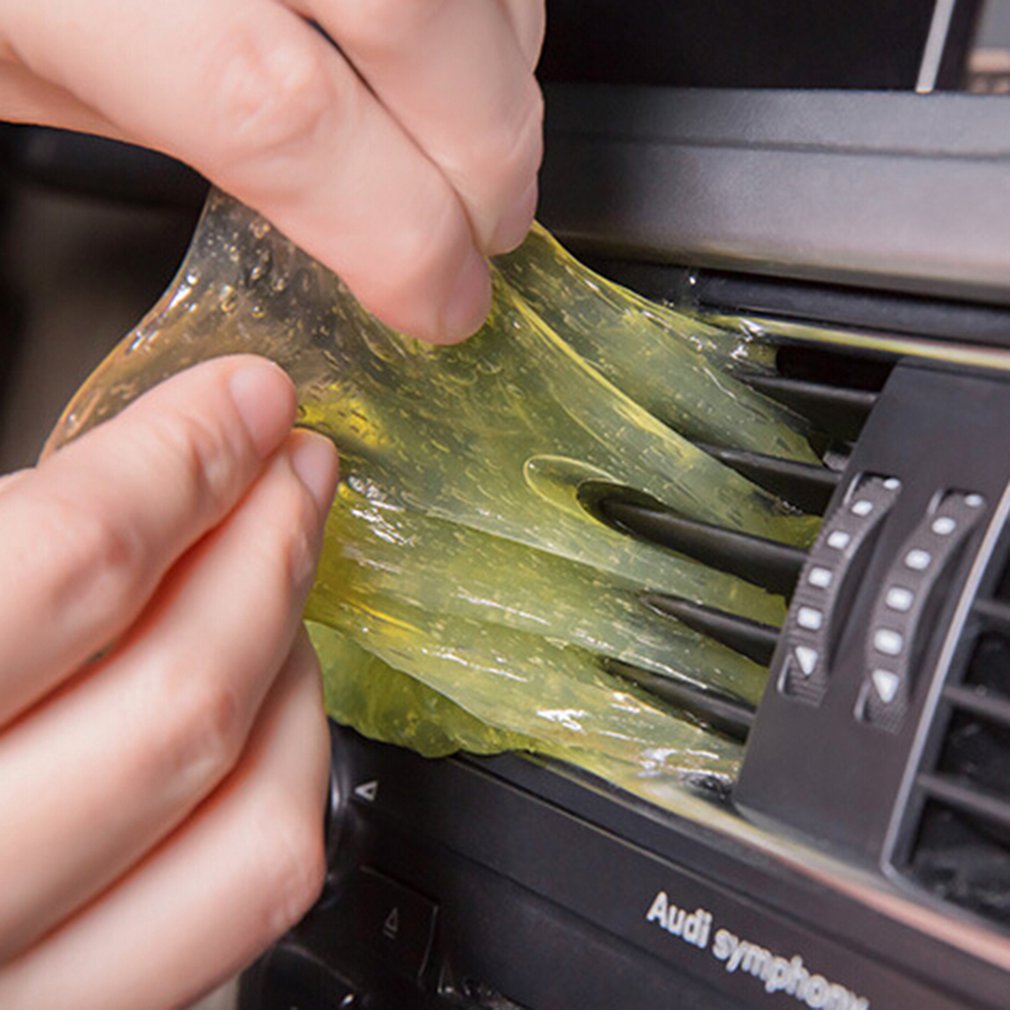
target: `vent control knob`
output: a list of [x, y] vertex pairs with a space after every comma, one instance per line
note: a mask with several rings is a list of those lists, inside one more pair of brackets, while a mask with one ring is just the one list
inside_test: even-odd
[[841, 505], [826, 520], [801, 572], [794, 594], [785, 632], [787, 651], [779, 684], [783, 693], [814, 705], [819, 704], [827, 689], [832, 650], [837, 640], [843, 618], [880, 524], [898, 496], [901, 485], [896, 477], [868, 474], [862, 474], [853, 481]]
[[899, 550], [875, 601], [866, 639], [866, 672], [856, 711], [857, 717], [870, 724], [893, 733], [901, 726], [908, 704], [916, 661], [932, 624], [930, 617], [944, 574], [983, 515], [985, 502], [981, 495], [971, 492], [949, 491], [935, 497], [931, 506]]

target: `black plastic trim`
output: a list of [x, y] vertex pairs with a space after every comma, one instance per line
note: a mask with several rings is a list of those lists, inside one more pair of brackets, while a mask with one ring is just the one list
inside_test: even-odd
[[1000, 698], [966, 686], [954, 684], [945, 686], [944, 693], [945, 700], [959, 709], [991, 722], [1010, 727], [1010, 699]]
[[596, 511], [609, 524], [762, 587], [772, 592], [786, 594], [792, 592], [806, 553], [801, 549], [678, 516], [663, 508], [626, 500], [614, 494], [597, 502]]
[[673, 596], [657, 593], [645, 593], [641, 598], [644, 604], [664, 615], [671, 617], [763, 665], [770, 664], [779, 636], [779, 629], [739, 616]]
[[820, 429], [846, 441], [852, 441], [857, 437], [876, 401], [877, 394], [870, 391], [835, 387], [816, 382], [773, 376], [755, 376], [746, 380], [753, 388], [800, 413]]
[[917, 781], [920, 788], [929, 795], [951, 807], [1005, 828], [1010, 829], [1010, 804], [1005, 800], [982, 789], [975, 784], [961, 781], [952, 777], [931, 773], [919, 774]]
[[605, 667], [611, 672], [629, 680], [664, 702], [687, 713], [704, 724], [734, 739], [744, 741], [754, 721], [756, 710], [754, 706], [738, 698], [708, 690], [615, 660], [605, 660]]
[[556, 85], [547, 88], [547, 152], [541, 179], [543, 218], [560, 236], [609, 256], [861, 286], [1010, 305], [1010, 246], [1005, 233], [1010, 214], [1010, 102], [958, 94], [915, 95], [873, 92], [756, 91]]
[[743, 450], [721, 448], [707, 445], [698, 445], [702, 450], [749, 479], [762, 488], [786, 500], [804, 512], [819, 515], [823, 514], [840, 479], [838, 472], [825, 467], [791, 461]]

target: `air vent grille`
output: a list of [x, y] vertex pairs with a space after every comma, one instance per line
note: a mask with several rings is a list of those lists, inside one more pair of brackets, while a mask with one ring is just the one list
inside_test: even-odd
[[[775, 374], [743, 377], [750, 385], [808, 418], [813, 428], [812, 439], [825, 454], [827, 465], [820, 467], [741, 450], [705, 447], [706, 451], [772, 493], [778, 495], [808, 514], [822, 516], [841, 477], [850, 444], [858, 435], [894, 364], [877, 356], [860, 356], [847, 351], [787, 343], [777, 348]], [[604, 521], [787, 596], [803, 562], [803, 552], [710, 525], [681, 519], [658, 504], [616, 493], [593, 500], [591, 507]], [[858, 399], [858, 413], [852, 410]]]
[[[803, 464], [746, 451], [704, 447], [711, 455], [807, 514], [823, 516], [841, 477], [848, 453], [894, 364], [875, 357], [789, 343], [777, 347], [775, 374], [743, 377], [755, 388], [806, 417], [812, 426], [812, 442], [825, 456], [826, 466]], [[604, 494], [591, 493], [584, 504], [610, 525], [772, 591], [790, 598], [807, 554], [804, 550], [679, 516], [659, 503], [611, 488]], [[642, 599], [650, 608], [678, 620], [765, 666], [770, 662], [780, 630], [676, 597], [651, 592]], [[707, 693], [686, 700], [679, 685], [668, 689], [653, 675], [622, 665], [619, 672], [716, 727], [727, 726], [733, 735], [743, 739], [755, 714], [751, 704]]]
[[1006, 544], [1000, 552], [999, 577], [986, 579], [996, 587], [990, 592], [983, 591], [974, 604], [963, 642], [961, 668], [952, 670], [935, 726], [939, 734], [930, 752], [932, 758], [916, 779], [919, 816], [907, 862], [907, 872], [935, 895], [1010, 928], [1010, 574]]

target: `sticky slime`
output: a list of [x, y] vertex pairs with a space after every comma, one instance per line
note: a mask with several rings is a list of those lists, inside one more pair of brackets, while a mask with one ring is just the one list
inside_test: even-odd
[[359, 307], [343, 283], [251, 211], [222, 194], [213, 194], [176, 280], [144, 320], [125, 338], [75, 396], [52, 438], [56, 446], [98, 424], [166, 376], [210, 357], [239, 352], [263, 353], [287, 369], [298, 387], [301, 423], [331, 437], [341, 451], [342, 483], [328, 521], [324, 554], [306, 615], [324, 670], [328, 708], [333, 716], [365, 733], [436, 757], [461, 748], [482, 754], [518, 748], [569, 762], [653, 799], [674, 782], [731, 785], [741, 757], [741, 745], [689, 718], [614, 672], [612, 660], [755, 705], [764, 687], [764, 668], [643, 604], [646, 590], [671, 594], [770, 624], [782, 622], [785, 602], [757, 586], [612, 528], [587, 509], [585, 489], [629, 489], [687, 517], [795, 545], [810, 543], [817, 523], [754, 485], [698, 446], [734, 447], [815, 463], [801, 420], [747, 387], [746, 372], [767, 367], [766, 347], [626, 291], [585, 269], [537, 226], [523, 247], [495, 265], [495, 299], [489, 321], [473, 339], [457, 347], [435, 348], [389, 330]]

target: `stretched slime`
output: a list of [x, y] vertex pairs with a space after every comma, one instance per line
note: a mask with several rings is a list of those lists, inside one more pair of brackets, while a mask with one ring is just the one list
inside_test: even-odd
[[435, 348], [391, 331], [361, 309], [342, 282], [242, 205], [218, 193], [212, 195], [177, 278], [151, 312], [117, 347], [75, 396], [52, 437], [57, 446], [106, 419], [164, 377], [205, 359], [235, 352], [263, 353], [285, 367], [298, 387], [301, 423], [331, 437], [341, 451], [342, 482], [327, 524], [324, 552], [306, 615], [323, 666], [329, 712], [370, 736], [435, 755], [520, 749], [567, 761], [641, 794], [661, 799], [672, 782], [733, 783], [741, 746], [699, 724], [617, 674], [611, 660], [754, 705], [763, 690], [766, 671], [751, 660], [644, 606], [643, 593], [660, 591], [774, 625], [784, 619], [784, 602], [754, 585], [609, 527], [594, 516], [586, 494], [610, 487], [650, 497], [680, 515], [800, 546], [811, 542], [817, 523], [752, 484], [698, 446], [737, 447], [815, 463], [802, 421], [749, 388], [741, 376], [766, 366], [766, 348], [741, 334], [709, 327], [666, 306], [655, 305], [587, 271], [541, 229], [495, 267], [495, 297], [489, 321], [474, 338], [459, 347]]

